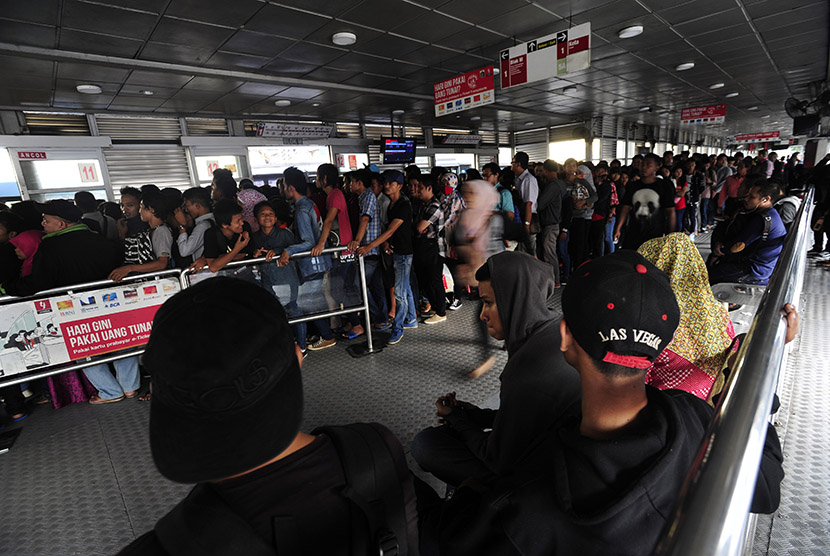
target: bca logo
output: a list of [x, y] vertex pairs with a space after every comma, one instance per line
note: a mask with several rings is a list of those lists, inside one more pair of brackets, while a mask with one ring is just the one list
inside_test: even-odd
[[477, 86], [477, 79], [478, 79], [476, 75], [470, 75], [467, 80], [467, 84], [470, 89], [475, 89]]

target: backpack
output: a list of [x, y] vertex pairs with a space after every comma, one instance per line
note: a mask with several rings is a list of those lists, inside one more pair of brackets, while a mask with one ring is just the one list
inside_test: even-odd
[[[365, 531], [366, 535], [352, 534], [351, 555], [408, 556], [408, 540], [404, 493], [398, 476], [395, 455], [385, 440], [378, 424], [356, 423], [351, 425], [322, 427], [314, 430], [312, 434], [324, 434], [331, 439], [340, 458], [346, 480], [346, 484], [341, 493], [350, 502], [352, 531]], [[277, 552], [258, 537], [249, 524], [240, 517], [206, 484], [200, 482], [188, 496], [156, 524], [155, 532], [159, 541], [167, 552], [174, 556], [190, 556], [196, 547], [200, 556], [276, 556]], [[300, 542], [292, 518], [275, 518], [274, 524], [276, 544], [279, 548], [279, 555], [302, 553]]]
[[521, 210], [524, 205], [521, 195], [516, 189], [512, 188], [509, 189], [501, 185], [496, 188], [500, 196], [503, 190], [508, 190], [512, 196], [514, 208], [514, 221], [518, 223], [523, 225], [523, 221], [522, 217], [523, 211]]

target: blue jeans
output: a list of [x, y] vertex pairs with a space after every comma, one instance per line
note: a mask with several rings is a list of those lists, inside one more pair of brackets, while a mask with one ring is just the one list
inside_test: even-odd
[[415, 304], [410, 285], [410, 278], [413, 254], [405, 255], [393, 254], [393, 259], [395, 274], [395, 298], [397, 306], [393, 327], [393, 331], [402, 331], [404, 323], [416, 320]]
[[[300, 298], [299, 308], [301, 315], [307, 315], [327, 311], [328, 308], [325, 296], [323, 292], [323, 279], [324, 273], [316, 273], [305, 278], [300, 285], [299, 300]], [[334, 337], [329, 324], [328, 317], [312, 321], [317, 327], [323, 340], [329, 340]], [[299, 347], [304, 350], [306, 347], [306, 339], [307, 327], [306, 323], [301, 323], [296, 325], [295, 334]]]
[[106, 399], [112, 399], [120, 397], [126, 392], [136, 391], [140, 385], [138, 357], [134, 356], [112, 362], [117, 374], [114, 378], [107, 363], [100, 364], [83, 369], [85, 375], [98, 391], [101, 398]]
[[683, 219], [686, 208], [681, 209], [675, 209], [676, 215], [676, 232], [684, 232], [684, 223]]
[[565, 232], [565, 239], [558, 242], [557, 247], [559, 258], [562, 264], [561, 277], [562, 280], [567, 280], [570, 274], [571, 269], [570, 266], [571, 264], [568, 246], [570, 237], [570, 232]]
[[[369, 300], [370, 317], [373, 324], [386, 322], [387, 318], [387, 311], [385, 295], [382, 284], [381, 273], [376, 272], [381, 263], [379, 257], [363, 257], [365, 277], [367, 287], [367, 293]], [[361, 320], [358, 313], [350, 313], [347, 317], [352, 326], [365, 325]], [[355, 286], [360, 293], [361, 290], [359, 269], [356, 261], [354, 264], [354, 274]]]
[[613, 215], [606, 224], [604, 240], [604, 250], [603, 255], [613, 254], [615, 250], [615, 246], [613, 238], [613, 233], [615, 225], [616, 219]]

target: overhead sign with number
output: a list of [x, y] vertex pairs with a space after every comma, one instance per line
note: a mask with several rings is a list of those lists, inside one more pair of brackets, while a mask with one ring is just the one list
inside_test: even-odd
[[590, 22], [580, 25], [526, 42], [500, 52], [501, 85], [503, 89], [564, 75], [590, 67], [590, 49], [591, 45]]
[[726, 112], [726, 104], [714, 105], [681, 109], [681, 124], [711, 124], [724, 123]]
[[91, 163], [79, 162], [78, 165], [81, 181], [81, 182], [85, 183], [94, 182], [98, 182], [99, 178], [95, 163]]
[[434, 100], [435, 116], [441, 116], [458, 112], [472, 108], [493, 103], [495, 99], [494, 90], [494, 67], [490, 65], [447, 80], [442, 81], [434, 84]]
[[[262, 122], [257, 125], [257, 137], [264, 137], [295, 138], [326, 138], [330, 136], [334, 128], [333, 126], [290, 124], [286, 124], [270, 122]], [[288, 144], [302, 144], [302, 141], [295, 143], [285, 143]]]

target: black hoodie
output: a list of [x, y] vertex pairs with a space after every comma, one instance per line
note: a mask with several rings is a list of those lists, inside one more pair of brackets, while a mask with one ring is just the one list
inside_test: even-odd
[[[554, 292], [554, 280], [549, 266], [523, 253], [505, 252], [489, 257], [488, 262], [498, 312], [508, 346], [508, 361], [500, 377], [500, 405], [498, 410], [456, 409], [445, 420], [462, 435], [468, 448], [497, 475], [505, 474], [528, 452], [530, 447], [570, 409], [579, 407], [580, 382], [578, 372], [567, 364], [560, 350], [559, 316], [547, 308], [546, 301]], [[484, 432], [484, 428], [491, 428], [492, 432]]]
[[[502, 479], [489, 490], [482, 493], [462, 487], [444, 508], [439, 531], [442, 555], [603, 555], [630, 556], [651, 554], [668, 520], [713, 413], [712, 407], [690, 394], [677, 390], [661, 391], [647, 386], [648, 407], [651, 417], [643, 428], [609, 440], [595, 440], [579, 435], [579, 415], [566, 419], [534, 453], [521, 469]], [[780, 483], [783, 477], [781, 449], [775, 429], [769, 426], [751, 510], [758, 513], [772, 513], [780, 502]]]

